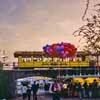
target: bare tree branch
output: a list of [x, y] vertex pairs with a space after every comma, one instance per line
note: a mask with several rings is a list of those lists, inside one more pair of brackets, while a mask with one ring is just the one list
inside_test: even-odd
[[84, 13], [82, 17], [82, 20], [86, 20], [84, 19], [88, 10], [89, 6], [89, 0], [87, 0], [86, 8]]

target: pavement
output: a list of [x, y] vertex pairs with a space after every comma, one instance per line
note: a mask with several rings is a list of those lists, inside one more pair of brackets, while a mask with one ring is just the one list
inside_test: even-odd
[[[37, 93], [38, 97], [37, 95], [37, 100], [52, 100], [52, 97], [50, 93], [48, 92], [42, 91], [44, 90], [39, 90], [38, 95]], [[100, 100], [100, 98], [95, 98], [97, 99], [93, 98], [61, 98], [61, 100]], [[22, 96], [18, 96], [18, 97], [11, 99], [8, 100], [23, 100]], [[27, 100], [28, 100], [28, 98], [24, 99]], [[31, 99], [32, 100], [33, 100], [32, 96]]]
[[[91, 98], [61, 98], [61, 100], [100, 100], [100, 98], [95, 98], [97, 99]], [[52, 96], [48, 95], [38, 95], [37, 100], [52, 100]], [[11, 100], [23, 100], [22, 97], [16, 97], [18, 98], [10, 99]], [[31, 100], [34, 100], [32, 98], [31, 96]], [[24, 100], [29, 100], [27, 98]]]

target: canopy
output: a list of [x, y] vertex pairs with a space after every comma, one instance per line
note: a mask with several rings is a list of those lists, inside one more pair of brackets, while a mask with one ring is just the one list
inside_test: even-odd
[[84, 83], [84, 79], [80, 77], [76, 77], [72, 79], [74, 80], [72, 81], [76, 82], [80, 82], [82, 85]]
[[98, 78], [89, 77], [84, 80], [87, 81], [89, 83], [93, 83], [93, 82], [95, 79], [98, 83], [99, 79], [100, 78]]

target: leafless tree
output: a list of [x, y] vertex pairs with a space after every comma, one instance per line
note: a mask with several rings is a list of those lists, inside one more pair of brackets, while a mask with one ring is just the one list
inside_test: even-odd
[[86, 8], [84, 13], [82, 17], [82, 20], [85, 21], [86, 21], [86, 25], [81, 26], [80, 28], [73, 33], [74, 36], [79, 37], [80, 37], [81, 41], [83, 38], [85, 41], [84, 50], [86, 50], [92, 52], [96, 52], [100, 51], [100, 4], [98, 4], [94, 5], [94, 12], [96, 13], [91, 14], [91, 17], [90, 18], [86, 18], [87, 11], [89, 6], [89, 2], [91, 1], [87, 0]]

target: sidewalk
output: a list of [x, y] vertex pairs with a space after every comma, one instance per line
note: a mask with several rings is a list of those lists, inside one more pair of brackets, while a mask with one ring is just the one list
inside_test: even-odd
[[[100, 100], [100, 98], [96, 99], [92, 98], [91, 99], [89, 98], [61, 98], [61, 100]], [[38, 97], [38, 100], [52, 100], [52, 96], [48, 95], [50, 96], [46, 95], [38, 95], [37, 99]], [[22, 97], [17, 97], [19, 98], [11, 99], [12, 100], [23, 100]], [[31, 96], [31, 100], [34, 100], [32, 98]], [[29, 100], [27, 98], [24, 100]]]
[[[37, 94], [38, 96], [37, 95], [37, 100], [52, 100], [52, 96], [47, 90], [47, 92], [43, 90], [39, 90]], [[93, 98], [61, 98], [61, 100], [100, 100], [100, 98], [95, 99]], [[23, 100], [22, 96], [18, 97], [17, 97], [13, 99], [8, 99], [11, 100]], [[31, 100], [33, 100], [32, 96], [31, 95]], [[27, 98], [24, 100], [29, 100]]]

